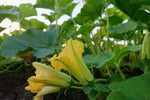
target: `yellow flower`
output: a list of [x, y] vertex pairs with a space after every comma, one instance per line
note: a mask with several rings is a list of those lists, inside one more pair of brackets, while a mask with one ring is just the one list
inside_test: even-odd
[[60, 88], [59, 87], [49, 86], [44, 86], [37, 94], [34, 98], [33, 100], [43, 100], [45, 94], [55, 93], [60, 91]]
[[32, 76], [27, 80], [29, 84], [29, 86], [25, 87], [26, 90], [30, 90], [33, 93], [37, 93], [37, 94], [34, 98], [34, 100], [42, 100], [43, 96], [44, 95], [50, 93], [58, 92], [61, 88], [66, 87], [67, 87], [71, 84], [68, 83], [71, 81], [71, 77], [64, 73], [60, 72], [58, 72], [51, 67], [41, 63], [35, 62], [34, 61], [33, 65], [36, 69], [36, 76]]
[[58, 58], [55, 54], [52, 58], [48, 59], [50, 60], [53, 67], [58, 71], [61, 71], [59, 70], [64, 69], [70, 72], [71, 72], [72, 75], [77, 79], [84, 84], [88, 84], [88, 81], [90, 81], [94, 78], [93, 77], [89, 70], [85, 64], [82, 58], [82, 53], [84, 52], [84, 48], [82, 42], [80, 42], [76, 40], [69, 39], [65, 47], [59, 55]]

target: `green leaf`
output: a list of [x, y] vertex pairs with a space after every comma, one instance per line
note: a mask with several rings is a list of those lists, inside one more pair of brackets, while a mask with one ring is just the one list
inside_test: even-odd
[[6, 28], [0, 27], [0, 32], [4, 30]]
[[94, 25], [90, 25], [84, 24], [86, 25], [82, 25], [79, 30], [75, 33], [76, 35], [83, 34], [81, 35], [90, 34], [93, 29], [95, 26]]
[[58, 20], [63, 14], [61, 13], [57, 14], [59, 13], [57, 13], [51, 13], [51, 15], [43, 14], [42, 15], [46, 17], [51, 23], [56, 20], [56, 15]]
[[57, 48], [56, 46], [57, 42], [57, 38], [59, 34], [59, 29], [55, 29], [54, 27], [51, 27], [48, 31], [44, 32], [41, 30], [30, 29], [22, 34], [14, 36], [11, 36], [6, 39], [5, 40], [2, 44], [1, 47], [2, 55], [5, 57], [9, 57], [17, 55], [18, 52], [21, 51], [23, 52], [25, 50], [26, 52], [26, 48], [33, 48], [28, 50], [31, 52], [32, 51], [34, 55], [38, 57], [39, 58], [46, 56], [53, 53], [53, 51]]
[[32, 19], [28, 20], [24, 19], [22, 20], [21, 20], [20, 24], [22, 28], [27, 29], [31, 28], [38, 29], [46, 29], [48, 26], [44, 23], [36, 19]]
[[130, 3], [133, 4], [144, 5], [142, 4], [146, 5], [150, 5], [150, 0], [131, 0]]
[[72, 16], [73, 9], [74, 9], [77, 4], [73, 3], [71, 3], [66, 6], [66, 7], [62, 9], [61, 13], [66, 14], [70, 16]]
[[[150, 14], [150, 13], [146, 12], [146, 10], [142, 10], [140, 9], [142, 6], [142, 3], [144, 3], [145, 5], [145, 0], [143, 1], [142, 2], [141, 4], [134, 4], [136, 3], [132, 4], [134, 1], [136, 0], [132, 1], [132, 0], [112, 0], [114, 1], [112, 3], [122, 11], [130, 17], [135, 20], [138, 21], [138, 20], [143, 22], [146, 23], [150, 23], [150, 18], [149, 20]], [[131, 1], [133, 2], [131, 4]], [[148, 1], [147, 3], [149, 3]]]
[[74, 8], [76, 5], [75, 3], [72, 3], [72, 0], [37, 0], [36, 5], [34, 6], [38, 7], [47, 8], [52, 10], [57, 14], [61, 14], [59, 13], [63, 14], [66, 14], [70, 16], [72, 15], [72, 12]]
[[104, 0], [95, 0], [97, 1], [93, 0], [87, 0], [85, 4], [81, 10], [81, 14], [80, 12], [77, 17], [76, 16], [75, 21], [79, 24], [87, 23], [88, 22], [93, 21], [98, 17], [100, 16], [104, 8]]
[[35, 7], [46, 8], [50, 9], [49, 8], [52, 10], [54, 10], [55, 4], [55, 0], [37, 0], [36, 3]]
[[132, 46], [127, 46], [120, 49], [114, 51], [115, 55], [113, 59], [107, 63], [111, 63], [112, 64], [113, 63], [114, 64], [118, 63], [117, 64], [128, 54], [132, 52], [135, 52], [141, 50], [141, 45], [130, 45]]
[[110, 17], [109, 16], [109, 21], [110, 25], [116, 25], [123, 22], [123, 18], [121, 16], [115, 15]]
[[137, 22], [129, 22], [119, 25], [114, 26], [110, 26], [108, 30], [110, 31], [108, 32], [112, 32], [120, 34], [123, 33], [131, 31], [136, 29], [137, 25]]
[[[135, 19], [141, 21], [145, 23], [149, 23], [148, 24], [150, 23], [150, 18], [149, 20], [150, 16], [150, 13], [149, 13], [144, 10], [139, 10], [139, 11], [135, 13], [134, 18]], [[146, 17], [145, 18], [145, 16], [146, 16]]]
[[14, 6], [15, 7], [11, 6], [0, 6], [0, 23], [3, 19], [8, 18], [13, 21], [16, 20], [19, 15], [18, 8]]
[[87, 85], [82, 87], [82, 88], [84, 92], [84, 93], [88, 95], [89, 100], [96, 100], [100, 98], [101, 96], [101, 98], [105, 97], [106, 94], [110, 91], [107, 85], [99, 84], [101, 83], [97, 83], [93, 85]]
[[142, 46], [143, 45], [131, 45], [130, 47], [129, 45], [128, 51], [135, 52], [141, 50]]
[[74, 24], [72, 20], [70, 19], [66, 21], [61, 25], [61, 26], [63, 30], [68, 31], [74, 26]]
[[100, 68], [102, 66], [108, 61], [114, 57], [114, 53], [110, 52], [100, 52], [100, 54], [96, 56], [91, 55], [87, 55], [83, 57], [83, 58], [85, 62], [88, 66], [90, 66], [92, 65], [90, 64], [95, 65], [95, 67]]
[[138, 10], [141, 6], [140, 5], [136, 5], [130, 4], [130, 0], [113, 0], [114, 2], [112, 3], [122, 11], [132, 18], [134, 15]]
[[112, 92], [109, 95], [106, 100], [149, 100], [150, 98], [150, 94], [149, 96], [150, 90], [150, 84], [149, 86], [150, 80], [150, 73], [147, 73], [143, 74], [143, 75], [131, 78], [125, 81], [120, 82], [111, 84], [109, 86]]
[[19, 18], [20, 20], [26, 17], [32, 16], [37, 14], [36, 10], [34, 9], [33, 5], [32, 5], [28, 3], [29, 4], [20, 4], [18, 9], [19, 11]]

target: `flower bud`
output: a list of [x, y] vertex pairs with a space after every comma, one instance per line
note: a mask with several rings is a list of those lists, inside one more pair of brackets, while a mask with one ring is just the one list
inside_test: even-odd
[[149, 32], [147, 33], [146, 34], [143, 41], [142, 48], [142, 59], [146, 59], [144, 58], [149, 59], [150, 59], [150, 33]]

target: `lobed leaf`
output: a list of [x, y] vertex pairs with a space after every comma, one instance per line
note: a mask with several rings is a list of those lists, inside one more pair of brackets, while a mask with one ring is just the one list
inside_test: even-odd
[[[5, 57], [9, 57], [17, 55], [18, 52], [21, 51], [23, 52], [21, 53], [26, 53], [28, 51], [33, 52], [33, 54], [39, 58], [46, 56], [53, 53], [53, 52], [56, 48], [55, 43], [56, 45], [57, 38], [59, 34], [59, 29], [56, 29], [52, 27], [48, 31], [44, 32], [41, 30], [30, 29], [22, 34], [14, 36], [14, 35], [9, 37], [3, 41], [2, 45], [1, 46], [2, 55]], [[28, 48], [30, 49], [27, 49]]]

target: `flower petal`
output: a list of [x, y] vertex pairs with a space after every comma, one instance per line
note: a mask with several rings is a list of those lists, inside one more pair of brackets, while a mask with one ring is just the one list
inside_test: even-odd
[[60, 91], [60, 88], [59, 87], [49, 86], [45, 86], [41, 89], [42, 90], [38, 92], [36, 96], [41, 96], [51, 93], [55, 93]]
[[52, 79], [54, 78], [48, 79], [43, 79], [35, 77], [31, 77], [33, 78], [30, 78], [30, 81], [38, 83], [44, 83], [45, 85], [52, 86], [64, 87], [68, 87], [70, 84], [66, 81], [58, 79]]
[[94, 78], [93, 77], [90, 72], [89, 70], [83, 61], [82, 56], [82, 52], [83, 54], [84, 50], [82, 42], [77, 41], [75, 40], [69, 39], [65, 47], [59, 55], [57, 58], [55, 54], [52, 58], [48, 59], [50, 60], [52, 65], [55, 69], [59, 71], [59, 70], [64, 69], [72, 73], [73, 77], [74, 76], [80, 81], [85, 84], [87, 84], [86, 80], [90, 81]]
[[71, 79], [71, 77], [64, 73], [60, 72], [58, 72], [51, 67], [45, 64], [40, 63], [36, 62], [33, 62], [33, 65], [36, 69], [36, 76], [37, 78], [48, 79], [59, 79], [63, 81], [63, 80], [69, 82]]
[[36, 77], [34, 76], [32, 76], [27, 80], [29, 84], [29, 86], [25, 87], [26, 90], [30, 90], [32, 93], [36, 93], [40, 91], [43, 87], [44, 86], [46, 85], [43, 83], [38, 83], [31, 80]]
[[43, 100], [44, 98], [44, 96], [34, 96], [33, 100]]

